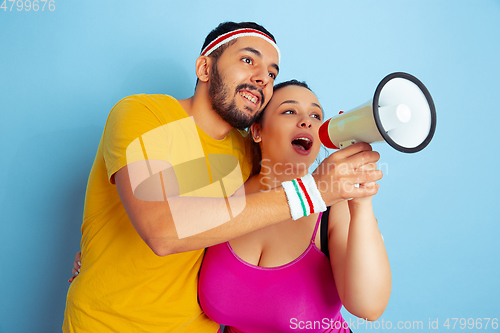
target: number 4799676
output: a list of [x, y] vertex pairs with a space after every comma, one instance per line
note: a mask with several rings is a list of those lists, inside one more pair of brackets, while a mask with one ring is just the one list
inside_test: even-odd
[[0, 8], [6, 11], [11, 11], [16, 10], [20, 12], [23, 11], [45, 11], [46, 8], [50, 11], [55, 11], [55, 0], [14, 0], [4, 0], [1, 5]]
[[463, 318], [447, 318], [443, 326], [449, 329], [455, 329], [458, 322], [460, 329], [467, 329], [465, 328], [472, 329], [488, 329], [488, 325], [491, 319], [491, 328], [496, 330], [499, 326], [498, 322], [498, 318], [467, 318], [469, 319]]

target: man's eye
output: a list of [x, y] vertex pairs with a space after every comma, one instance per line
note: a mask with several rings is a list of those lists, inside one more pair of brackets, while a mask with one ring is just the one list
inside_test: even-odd
[[293, 114], [296, 112], [293, 110], [287, 110], [282, 113], [284, 114]]
[[242, 61], [248, 64], [253, 64], [253, 62], [251, 58], [250, 58], [244, 57], [246, 58], [242, 58]]
[[276, 79], [277, 75], [274, 73], [269, 73], [269, 75], [273, 80]]

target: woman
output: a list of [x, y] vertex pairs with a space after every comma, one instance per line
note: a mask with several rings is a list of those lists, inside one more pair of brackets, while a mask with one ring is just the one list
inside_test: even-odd
[[[199, 298], [202, 308], [210, 318], [226, 327], [226, 333], [285, 332], [294, 332], [298, 329], [314, 332], [350, 332], [340, 313], [342, 305], [354, 315], [364, 319], [375, 320], [382, 314], [389, 300], [391, 281], [389, 262], [369, 197], [340, 202], [324, 213], [314, 214], [295, 220], [290, 219], [207, 249], [199, 280]], [[316, 97], [306, 84], [294, 80], [275, 85], [273, 97], [260, 117], [250, 130], [255, 150], [253, 174], [245, 183], [244, 193], [268, 191], [284, 182], [306, 175], [309, 167], [317, 156], [321, 145], [318, 134], [318, 130], [323, 120], [323, 111]], [[80, 268], [77, 257], [73, 274]], [[376, 165], [368, 164], [365, 169], [376, 169]], [[360, 186], [379, 186], [375, 184], [360, 184]]]
[[[316, 332], [343, 332], [349, 330], [340, 313], [342, 304], [353, 314], [364, 319], [375, 320], [383, 313], [389, 299], [391, 282], [389, 265], [385, 249], [371, 205], [371, 197], [342, 202], [332, 207], [327, 221], [328, 242], [323, 246], [329, 248], [330, 260], [322, 253], [319, 229], [322, 214], [313, 214], [297, 220], [287, 220], [208, 249], [200, 272], [199, 289], [200, 304], [207, 315], [216, 322], [228, 326], [226, 332], [252, 333], [257, 332], [291, 332], [304, 329]], [[252, 137], [262, 155], [255, 158], [254, 174], [245, 183], [245, 193], [270, 190], [283, 182], [304, 176], [315, 159], [321, 146], [318, 131], [323, 119], [322, 109], [314, 93], [303, 83], [294, 80], [275, 85], [273, 97], [260, 118], [251, 128]], [[369, 165], [373, 170], [376, 165]]]

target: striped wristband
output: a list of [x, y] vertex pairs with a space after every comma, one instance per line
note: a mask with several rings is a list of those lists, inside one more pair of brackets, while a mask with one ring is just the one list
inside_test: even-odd
[[281, 183], [285, 191], [291, 214], [293, 220], [296, 220], [314, 213], [322, 212], [326, 210], [326, 206], [317, 187], [313, 177], [309, 173], [303, 177]]

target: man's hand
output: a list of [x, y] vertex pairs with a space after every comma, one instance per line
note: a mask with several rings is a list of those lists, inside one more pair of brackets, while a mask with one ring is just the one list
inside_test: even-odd
[[[366, 143], [357, 143], [332, 154], [323, 161], [312, 174], [315, 180], [319, 190], [327, 206], [331, 206], [343, 200], [354, 198], [361, 198], [373, 196], [378, 192], [378, 184], [373, 184], [382, 178], [382, 172], [376, 169], [376, 163], [380, 157], [379, 153], [372, 150], [372, 147]], [[362, 184], [358, 187], [354, 185]]]
[[73, 275], [69, 280], [70, 284], [74, 279], [79, 274], [81, 265], [81, 251], [78, 251], [75, 256], [75, 260], [73, 265], [72, 274]]

